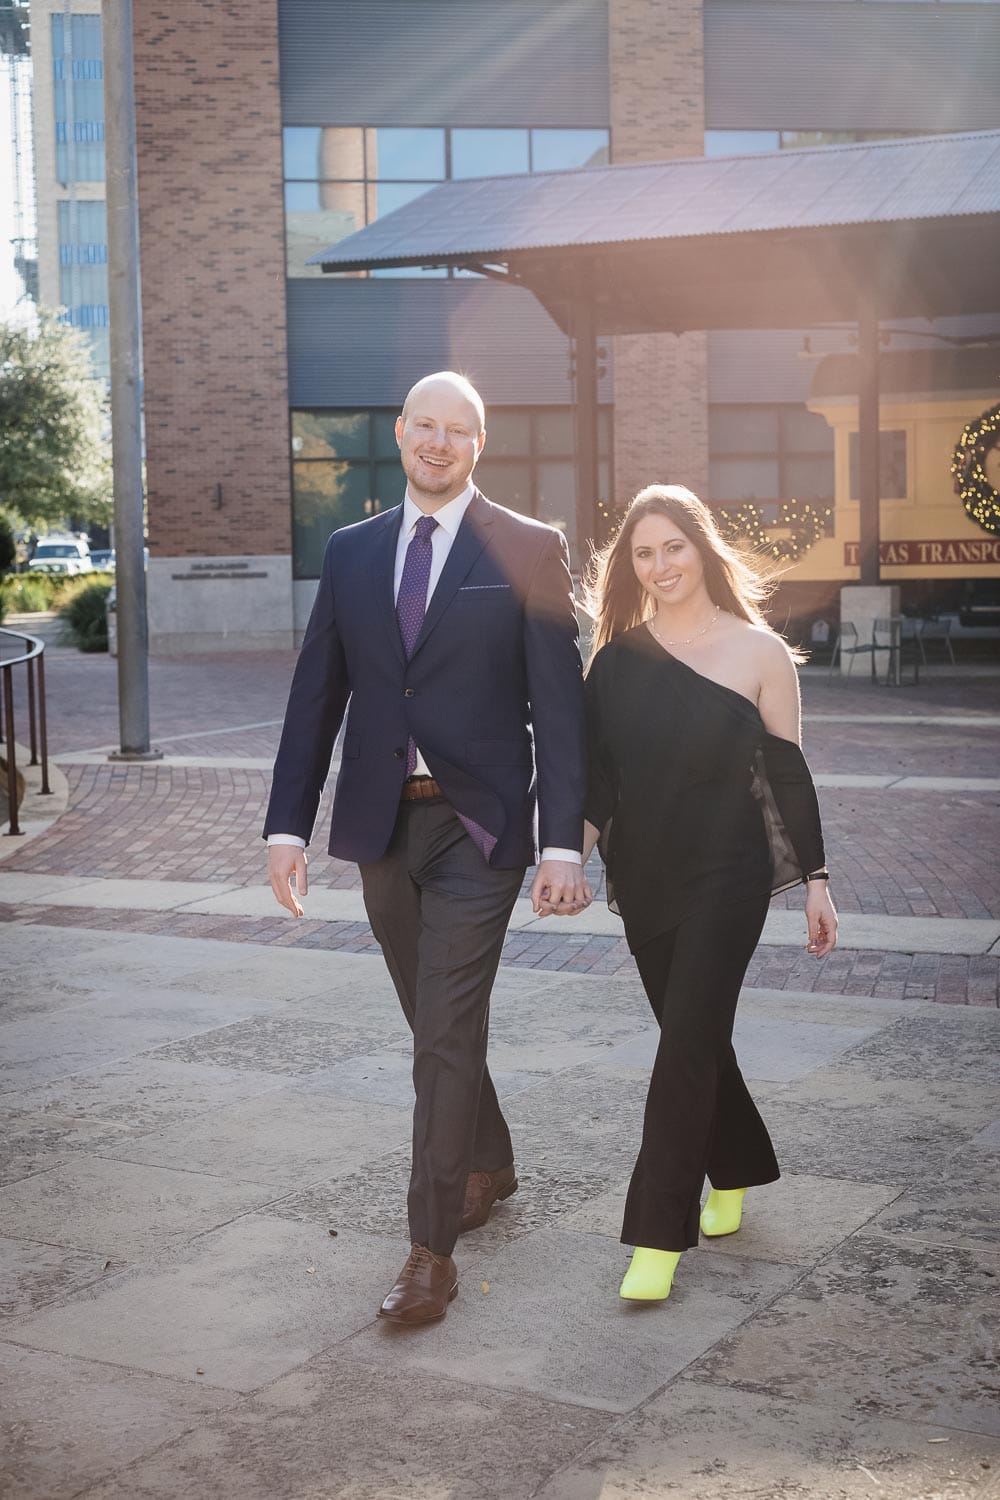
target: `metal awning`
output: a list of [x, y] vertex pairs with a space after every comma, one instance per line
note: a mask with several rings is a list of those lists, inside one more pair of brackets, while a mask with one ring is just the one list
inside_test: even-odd
[[596, 332], [603, 334], [719, 328], [798, 327], [856, 318], [859, 280], [877, 289], [881, 317], [945, 316], [1000, 308], [1000, 130], [953, 135], [780, 151], [755, 156], [698, 158], [448, 182], [313, 257], [327, 271], [430, 266], [486, 269], [531, 289], [567, 334], [572, 330], [572, 304], [584, 295], [593, 307]]
[[879, 579], [878, 353], [880, 319], [948, 316], [1000, 311], [1000, 130], [714, 158], [694, 158], [445, 183], [312, 258], [327, 272], [406, 267], [463, 267], [528, 288], [575, 344], [579, 535], [592, 534], [597, 487], [595, 341], [598, 335], [736, 328], [806, 328], [837, 321], [858, 323], [862, 582]]

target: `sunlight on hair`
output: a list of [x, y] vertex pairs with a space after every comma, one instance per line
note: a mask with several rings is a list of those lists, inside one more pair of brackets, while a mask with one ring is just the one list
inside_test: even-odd
[[[583, 608], [595, 624], [591, 655], [619, 634], [640, 624], [655, 612], [635, 575], [629, 542], [636, 525], [647, 515], [661, 515], [673, 523], [698, 549], [704, 569], [705, 583], [710, 599], [723, 610], [754, 625], [771, 630], [762, 609], [775, 587], [781, 570], [748, 550], [723, 538], [710, 507], [684, 486], [655, 484], [646, 487], [633, 498], [615, 535], [603, 547], [594, 550], [585, 578]], [[794, 660], [802, 660], [800, 652], [791, 651]]]

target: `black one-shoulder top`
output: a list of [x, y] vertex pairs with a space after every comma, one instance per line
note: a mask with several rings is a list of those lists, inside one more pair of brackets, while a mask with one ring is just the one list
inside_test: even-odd
[[609, 905], [622, 916], [631, 950], [674, 927], [707, 901], [740, 900], [796, 885], [825, 864], [821, 821], [813, 780], [799, 745], [768, 733], [756, 706], [739, 693], [707, 678], [665, 651], [642, 625], [615, 638], [597, 653], [586, 679], [588, 761], [587, 820], [601, 830], [600, 849], [606, 866]]

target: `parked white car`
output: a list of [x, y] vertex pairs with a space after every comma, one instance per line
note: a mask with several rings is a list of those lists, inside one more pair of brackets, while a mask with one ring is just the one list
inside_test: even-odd
[[28, 565], [29, 572], [63, 575], [74, 575], [93, 572], [89, 549], [85, 543], [75, 538], [53, 537], [40, 540]]

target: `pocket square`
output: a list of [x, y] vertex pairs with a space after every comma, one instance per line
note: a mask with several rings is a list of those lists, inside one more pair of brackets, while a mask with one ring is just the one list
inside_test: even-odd
[[508, 583], [493, 583], [495, 584], [471, 585], [465, 585], [460, 587], [458, 592], [484, 592], [509, 591], [512, 586]]

